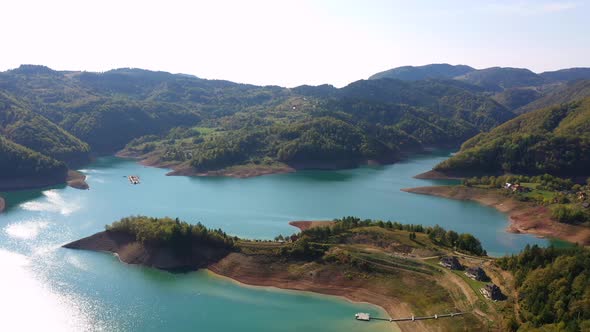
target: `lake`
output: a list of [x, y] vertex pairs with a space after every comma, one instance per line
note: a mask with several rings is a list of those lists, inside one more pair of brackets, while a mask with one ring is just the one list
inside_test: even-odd
[[[334, 171], [306, 171], [242, 179], [216, 177], [196, 178], [165, 176], [167, 170], [142, 166], [132, 161], [111, 157], [100, 159], [83, 169], [91, 189], [82, 191], [67, 187], [4, 193], [8, 208], [0, 217], [0, 263], [3, 267], [0, 276], [1, 311], [0, 330], [145, 331], [371, 331], [392, 330], [393, 326], [385, 322], [360, 323], [353, 319], [354, 313], [361, 311], [380, 316], [387, 315], [380, 308], [367, 304], [352, 303], [333, 297], [267, 288], [242, 286], [204, 271], [184, 274], [176, 274], [120, 263], [116, 257], [108, 254], [62, 249], [61, 245], [103, 230], [105, 225], [128, 215], [170, 216], [224, 230], [230, 234], [248, 238], [271, 239], [277, 235], [298, 232], [287, 223], [292, 220], [334, 219], [347, 215], [425, 225], [438, 224], [448, 229], [471, 233], [479, 238], [490, 255], [516, 253], [527, 244], [547, 245], [550, 241], [527, 235], [506, 233], [507, 216], [493, 209], [474, 203], [400, 192], [401, 188], [449, 183], [453, 181], [418, 180], [411, 177], [430, 169], [448, 156], [449, 152], [435, 152], [417, 156], [393, 165]], [[140, 175], [141, 185], [130, 185], [126, 175]]]

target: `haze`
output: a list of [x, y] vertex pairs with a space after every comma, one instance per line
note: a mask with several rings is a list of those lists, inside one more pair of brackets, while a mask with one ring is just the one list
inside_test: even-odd
[[291, 86], [327, 83], [340, 86], [392, 67], [433, 63], [467, 64], [479, 68], [494, 66], [526, 67], [536, 72], [588, 65], [590, 45], [589, 3], [585, 1], [367, 1], [167, 1], [42, 1], [24, 0], [0, 5], [3, 16], [0, 27], [3, 32], [0, 70], [14, 68], [22, 64], [42, 64], [58, 70], [77, 70], [102, 71], [122, 67], [134, 67], [263, 85]]

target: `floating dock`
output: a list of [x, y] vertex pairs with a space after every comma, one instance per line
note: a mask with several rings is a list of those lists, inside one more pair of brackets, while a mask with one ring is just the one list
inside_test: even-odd
[[129, 178], [127, 179], [131, 182], [130, 183], [135, 185], [140, 184], [140, 180], [139, 176], [131, 175], [127, 177]]
[[413, 316], [406, 318], [388, 318], [390, 319], [382, 318], [372, 317], [367, 313], [359, 313], [355, 314], [355, 319], [363, 321], [377, 320], [393, 322], [412, 321], [427, 320], [432, 319], [447, 318], [451, 318], [465, 314], [461, 312], [454, 313], [440, 314], [441, 315], [436, 314], [432, 316]]
[[354, 315], [357, 320], [367, 321], [370, 321], [370, 314], [368, 313], [358, 313]]

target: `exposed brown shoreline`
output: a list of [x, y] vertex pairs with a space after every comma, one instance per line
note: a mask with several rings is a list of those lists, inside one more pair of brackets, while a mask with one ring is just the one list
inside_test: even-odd
[[82, 190], [86, 190], [90, 189], [88, 183], [85, 181], [87, 176], [77, 171], [69, 170], [68, 172], [68, 176], [66, 180], [68, 186], [78, 189]]
[[357, 168], [361, 165], [382, 165], [394, 163], [398, 159], [384, 160], [365, 160], [357, 162], [347, 161], [313, 162], [292, 164], [256, 165], [252, 164], [248, 165], [238, 165], [219, 170], [205, 171], [196, 170], [186, 162], [182, 163], [160, 161], [156, 155], [134, 153], [126, 150], [122, 150], [115, 154], [117, 157], [137, 160], [141, 165], [167, 169], [172, 169], [166, 176], [193, 176], [197, 177], [214, 176], [220, 176], [238, 178], [248, 178], [266, 175], [292, 173], [301, 170], [337, 170]]
[[[381, 286], [367, 281], [363, 278], [347, 278], [337, 266], [322, 265], [312, 262], [285, 262], [280, 259], [263, 255], [254, 255], [218, 248], [204, 247], [194, 248], [188, 258], [179, 257], [168, 248], [152, 248], [138, 243], [133, 236], [120, 232], [104, 231], [86, 238], [64, 245], [65, 248], [109, 252], [117, 255], [122, 262], [130, 264], [137, 264], [172, 271], [189, 271], [204, 268], [220, 276], [228, 278], [247, 285], [268, 287], [311, 292], [342, 297], [350, 301], [370, 303], [381, 307], [392, 317], [410, 317], [417, 309], [410, 304], [403, 302], [387, 293]], [[398, 327], [403, 331], [444, 331], [444, 325], [423, 321], [417, 322], [399, 323]], [[299, 221], [292, 224], [302, 228], [321, 225], [326, 222]], [[452, 287], [457, 294], [463, 292], [454, 286], [446, 284], [446, 287]], [[291, 267], [301, 271], [294, 275]]]
[[428, 187], [407, 188], [401, 190], [406, 192], [436, 196], [459, 200], [472, 200], [484, 205], [496, 208], [496, 209], [509, 215], [510, 224], [507, 228], [507, 231], [515, 233], [526, 233], [544, 237], [555, 238], [583, 245], [590, 245], [590, 229], [585, 227], [565, 224], [554, 221], [551, 218], [550, 212], [546, 207], [533, 204], [529, 202], [522, 202], [503, 195], [497, 191], [478, 188], [459, 186], [432, 186]]
[[5, 200], [0, 196], [0, 213], [1, 213], [5, 210], [6, 206]]

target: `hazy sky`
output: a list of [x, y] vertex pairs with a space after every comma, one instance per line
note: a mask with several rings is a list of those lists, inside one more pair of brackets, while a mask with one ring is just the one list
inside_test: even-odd
[[154, 1], [108, 0], [3, 0], [1, 4], [0, 70], [14, 68], [22, 64], [42, 64], [58, 70], [77, 70], [100, 71], [122, 67], [133, 67], [191, 74], [204, 78], [214, 78], [254, 84], [291, 86], [328, 83], [340, 86], [392, 67], [433, 63], [467, 64], [479, 68], [494, 66], [527, 67], [537, 72], [575, 66], [590, 66], [590, 1], [529, 0], [515, 1], [451, 0], [357, 1], [337, 0], [331, 1], [229, 0], [193, 1], [167, 0]]

